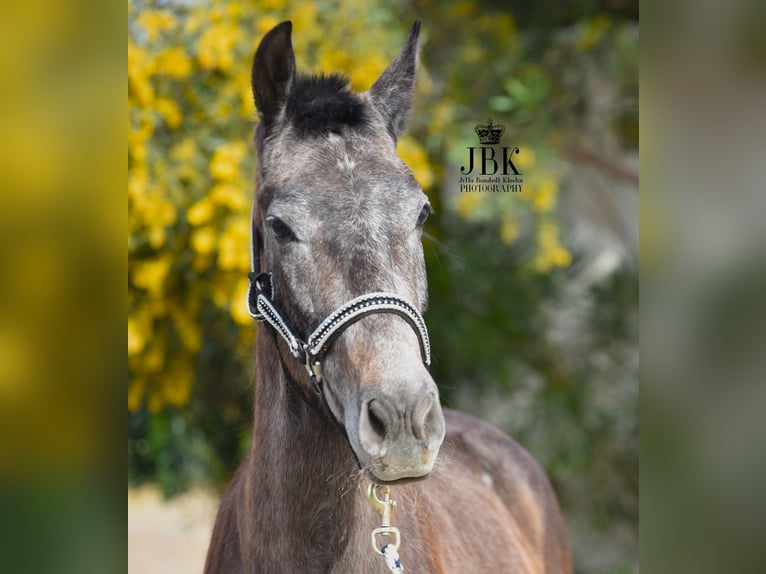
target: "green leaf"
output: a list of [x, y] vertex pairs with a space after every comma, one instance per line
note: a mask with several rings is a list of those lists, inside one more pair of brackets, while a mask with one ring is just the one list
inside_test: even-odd
[[516, 106], [515, 102], [510, 98], [506, 96], [496, 96], [491, 99], [489, 104], [491, 109], [498, 112], [509, 112], [515, 108]]

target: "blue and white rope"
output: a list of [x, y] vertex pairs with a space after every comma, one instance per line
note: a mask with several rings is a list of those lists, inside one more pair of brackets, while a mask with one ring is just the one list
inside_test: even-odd
[[394, 544], [388, 544], [381, 549], [381, 552], [391, 573], [403, 573], [404, 571], [399, 555]]

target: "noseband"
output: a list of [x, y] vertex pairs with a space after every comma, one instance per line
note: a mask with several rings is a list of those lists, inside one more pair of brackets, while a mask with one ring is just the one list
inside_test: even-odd
[[401, 316], [414, 330], [418, 338], [422, 360], [426, 367], [430, 366], [430, 341], [425, 323], [419, 312], [407, 301], [393, 293], [377, 292], [362, 295], [347, 302], [326, 317], [304, 342], [290, 326], [288, 321], [275, 305], [272, 277], [271, 272], [260, 272], [260, 252], [257, 234], [251, 212], [251, 271], [248, 275], [249, 285], [247, 298], [248, 312], [255, 320], [267, 322], [286, 342], [292, 355], [305, 366], [312, 384], [324, 408], [335, 418], [326, 401], [323, 385], [322, 370], [322, 362], [331, 345], [346, 328], [368, 315], [378, 313], [392, 313]]

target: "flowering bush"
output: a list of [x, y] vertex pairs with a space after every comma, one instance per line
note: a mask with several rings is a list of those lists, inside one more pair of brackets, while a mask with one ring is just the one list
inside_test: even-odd
[[[352, 1], [340, 6], [346, 17], [330, 19], [316, 3], [272, 1], [257, 4], [223, 1], [190, 5], [129, 1], [128, 72], [129, 135], [128, 140], [129, 278], [128, 356], [131, 375], [127, 408], [133, 412], [146, 401], [150, 412], [158, 412], [165, 404], [183, 406], [188, 402], [195, 376], [195, 364], [205, 336], [200, 326], [235, 329], [241, 352], [249, 348], [252, 338], [251, 320], [244, 305], [249, 265], [248, 216], [252, 194], [253, 152], [249, 144], [255, 117], [249, 78], [252, 55], [264, 33], [289, 15], [299, 32], [294, 38], [298, 61], [309, 69], [347, 72], [354, 90], [367, 90], [399, 47], [383, 22], [365, 27], [365, 7]], [[404, 137], [399, 148], [425, 189], [435, 180], [426, 153], [412, 138]], [[353, 57], [339, 46], [355, 46]]]
[[[129, 211], [128, 408], [133, 413], [144, 404], [152, 414], [167, 406], [184, 407], [189, 403], [195, 381], [216, 378], [209, 368], [214, 356], [246, 365], [254, 333], [245, 305], [249, 264], [249, 211], [253, 190], [254, 152], [250, 143], [257, 116], [252, 101], [249, 73], [252, 55], [264, 34], [283, 19], [293, 20], [296, 60], [303, 71], [340, 71], [347, 74], [354, 91], [367, 90], [401, 46], [412, 19], [399, 16], [407, 5], [341, 0], [330, 5], [297, 0], [171, 2], [152, 0], [128, 2], [128, 207]], [[455, 0], [429, 12], [429, 25], [424, 26], [418, 93], [408, 133], [398, 143], [399, 152], [434, 203], [468, 224], [493, 226], [502, 246], [523, 244], [521, 261], [541, 276], [569, 266], [573, 257], [562, 241], [556, 213], [559, 192], [566, 175], [557, 146], [577, 125], [584, 87], [572, 80], [588, 74], [563, 74], [561, 67], [588, 66], [593, 53], [611, 53], [614, 44], [627, 46], [626, 53], [632, 58], [632, 45], [604, 15], [585, 20], [564, 35], [554, 36], [542, 55], [553, 64], [533, 63], [535, 55], [507, 12], [481, 12], [474, 3]], [[508, 136], [521, 151], [514, 161], [525, 177], [521, 193], [457, 193], [455, 174], [468, 146], [475, 145], [476, 110], [491, 113], [509, 125]], [[437, 226], [430, 229], [437, 238], [444, 230]], [[617, 58], [615, 68], [626, 64]]]
[[[201, 331], [202, 316], [222, 329], [235, 329], [241, 354], [249, 348], [254, 333], [244, 303], [247, 286], [249, 205], [253, 190], [254, 153], [249, 143], [255, 118], [249, 76], [252, 55], [263, 35], [284, 18], [294, 20], [296, 57], [302, 69], [345, 72], [356, 91], [367, 90], [402, 44], [407, 25], [382, 3], [371, 12], [366, 4], [347, 0], [332, 8], [305, 1], [271, 0], [254, 4], [225, 0], [188, 4], [129, 1], [128, 72], [129, 135], [128, 140], [129, 278], [128, 356], [131, 375], [127, 408], [133, 412], [145, 402], [153, 414], [167, 404], [181, 407], [188, 402], [195, 377], [195, 363], [206, 335]], [[437, 167], [414, 136], [403, 136], [397, 148], [425, 190], [435, 186]], [[535, 266], [542, 272], [570, 263], [569, 254], [558, 241], [555, 222], [549, 221], [540, 228]], [[549, 175], [529, 183], [519, 197], [534, 213], [547, 214], [555, 207], [557, 184]], [[450, 204], [465, 219], [478, 220], [496, 211], [481, 194], [463, 194]], [[438, 106], [421, 129], [443, 134], [459, 106], [440, 92]], [[500, 201], [500, 237], [511, 244], [518, 236], [518, 205]], [[506, 14], [499, 20], [485, 18], [479, 22], [496, 41], [515, 35], [512, 21]], [[438, 90], [424, 68], [418, 89], [431, 99]], [[482, 58], [481, 44], [471, 44], [462, 58]], [[534, 166], [534, 151], [526, 148], [519, 165]], [[467, 14], [474, 9], [467, 3], [456, 3], [452, 9]], [[433, 154], [445, 151], [438, 146], [430, 146]]]

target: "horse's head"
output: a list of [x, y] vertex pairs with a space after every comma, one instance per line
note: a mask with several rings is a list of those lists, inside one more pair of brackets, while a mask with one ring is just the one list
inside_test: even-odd
[[[261, 269], [272, 273], [275, 304], [304, 341], [326, 316], [353, 298], [372, 292], [394, 293], [422, 313], [427, 303], [426, 277], [421, 237], [423, 224], [431, 208], [425, 195], [396, 151], [396, 142], [410, 108], [415, 78], [419, 22], [414, 27], [404, 48], [366, 94], [351, 93], [341, 76], [296, 76], [289, 21], [268, 32], [256, 53], [251, 77], [260, 120], [255, 134], [259, 161], [254, 223], [261, 251]], [[379, 482], [424, 476], [431, 471], [446, 430], [437, 388], [424, 364], [417, 332], [397, 314], [372, 314], [346, 327], [323, 358], [322, 375], [327, 403], [335, 418], [345, 427], [351, 446], [363, 467]], [[296, 380], [309, 382], [305, 370], [282, 349], [283, 361]]]

